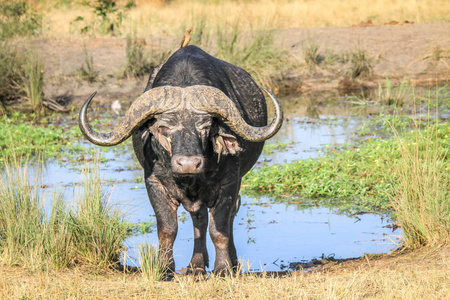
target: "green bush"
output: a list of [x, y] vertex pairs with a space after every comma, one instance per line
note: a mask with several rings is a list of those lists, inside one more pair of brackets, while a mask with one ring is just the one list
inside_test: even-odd
[[31, 36], [40, 34], [42, 23], [42, 18], [40, 14], [33, 12], [27, 0], [9, 0], [0, 2], [0, 40], [1, 40], [17, 36]]

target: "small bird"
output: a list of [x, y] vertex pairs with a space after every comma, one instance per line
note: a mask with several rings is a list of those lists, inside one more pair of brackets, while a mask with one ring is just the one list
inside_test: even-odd
[[191, 39], [190, 32], [194, 29], [192, 28], [187, 30], [185, 35], [182, 40], [181, 44], [180, 49], [183, 47], [187, 46], [189, 43]]
[[121, 109], [121, 105], [119, 101], [120, 100], [115, 100], [111, 105], [111, 107], [112, 111], [118, 115], [120, 113]]

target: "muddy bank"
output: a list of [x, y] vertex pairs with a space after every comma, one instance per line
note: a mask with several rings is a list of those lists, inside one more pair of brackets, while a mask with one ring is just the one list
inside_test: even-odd
[[[442, 23], [416, 24], [405, 23], [401, 24], [380, 26], [359, 26], [340, 28], [289, 29], [280, 31], [280, 40], [284, 47], [299, 61], [303, 61], [302, 44], [305, 40], [310, 39], [319, 46], [319, 52], [324, 58], [331, 55], [340, 55], [353, 51], [358, 47], [367, 52], [368, 56], [371, 61], [372, 75], [358, 78], [351, 83], [353, 88], [366, 87], [377, 87], [379, 82], [384, 82], [387, 74], [393, 82], [400, 82], [405, 76], [416, 84], [433, 84], [437, 82], [445, 82], [450, 80], [450, 22]], [[345, 65], [338, 62], [336, 66], [326, 66], [317, 68], [308, 74], [292, 73], [298, 78], [302, 81], [301, 90], [322, 90], [344, 88], [343, 81]]]
[[[386, 74], [394, 82], [400, 82], [405, 76], [416, 84], [429, 84], [448, 81], [450, 77], [450, 22], [424, 24], [403, 24], [379, 26], [360, 26], [340, 28], [323, 28], [303, 29], [295, 28], [276, 31], [276, 40], [291, 56], [299, 62], [299, 67], [292, 70], [279, 81], [279, 92], [339, 89], [359, 89], [363, 87], [375, 87], [386, 80]], [[96, 99], [111, 102], [117, 97], [133, 99], [144, 90], [147, 78], [133, 79], [120, 79], [118, 75], [126, 60], [126, 39], [122, 37], [109, 37], [85, 39], [75, 37], [49, 39], [36, 39], [30, 42], [32, 47], [39, 50], [45, 61], [45, 96], [53, 98], [67, 95], [77, 107], [93, 91], [99, 91]], [[354, 80], [345, 76], [348, 64], [331, 59], [355, 50], [357, 47], [366, 52], [370, 60], [372, 74], [359, 76]], [[98, 80], [91, 84], [77, 79], [75, 75], [84, 62], [84, 44], [93, 58], [94, 67], [98, 74]], [[304, 67], [302, 45], [308, 39], [318, 46], [322, 62], [312, 69]], [[171, 37], [155, 38], [148, 35], [145, 39], [145, 50], [150, 53], [159, 49], [170, 49], [178, 43], [179, 37]]]

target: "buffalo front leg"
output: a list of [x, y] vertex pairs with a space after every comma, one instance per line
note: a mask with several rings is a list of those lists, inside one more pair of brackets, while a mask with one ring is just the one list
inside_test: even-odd
[[199, 209], [195, 211], [190, 211], [191, 216], [193, 224], [194, 232], [194, 246], [193, 253], [187, 273], [201, 274], [205, 274], [205, 267], [209, 267], [209, 260], [206, 245], [206, 234], [208, 223], [208, 213], [206, 205], [202, 203]]
[[157, 224], [157, 230], [159, 242], [159, 254], [161, 261], [167, 263], [168, 270], [171, 272], [175, 272], [175, 263], [173, 257], [173, 246], [177, 233], [178, 228], [177, 219], [177, 209], [178, 207], [165, 188], [160, 182], [160, 181], [153, 176], [152, 176], [146, 180], [146, 185], [150, 201], [156, 216]]
[[210, 235], [215, 247], [216, 252], [216, 256], [214, 268], [214, 272], [220, 274], [224, 274], [228, 271], [233, 271], [237, 268], [238, 262], [236, 251], [233, 239], [233, 222], [239, 206], [239, 197], [237, 194], [237, 187], [228, 189], [229, 193], [228, 194], [224, 193], [216, 205], [210, 209], [210, 223], [209, 227]]

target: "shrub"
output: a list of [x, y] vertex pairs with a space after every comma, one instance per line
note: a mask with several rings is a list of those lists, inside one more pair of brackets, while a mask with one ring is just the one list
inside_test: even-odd
[[0, 2], [0, 40], [10, 38], [16, 36], [30, 36], [39, 34], [42, 26], [42, 16], [32, 11], [27, 0], [9, 0]]

